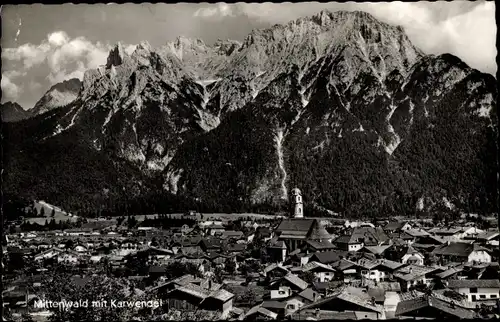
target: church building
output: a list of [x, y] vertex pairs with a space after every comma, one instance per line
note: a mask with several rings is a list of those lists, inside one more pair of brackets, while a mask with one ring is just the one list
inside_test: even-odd
[[313, 219], [304, 219], [303, 202], [301, 191], [297, 188], [295, 188], [291, 191], [292, 195], [291, 202], [291, 207], [290, 207], [292, 218], [284, 219], [280, 224], [276, 230], [276, 234], [278, 235], [278, 240], [282, 240], [286, 246], [289, 253], [305, 245], [306, 241], [331, 242], [331, 235], [328, 233], [319, 220]]

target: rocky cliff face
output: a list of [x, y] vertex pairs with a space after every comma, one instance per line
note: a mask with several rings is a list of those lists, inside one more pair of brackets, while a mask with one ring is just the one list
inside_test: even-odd
[[209, 46], [202, 41], [182, 38], [154, 50], [144, 41], [129, 57], [118, 44], [110, 53], [106, 64], [96, 70], [86, 71], [79, 97], [67, 108], [51, 118], [53, 126], [45, 126], [40, 141], [49, 142], [77, 132], [81, 141], [95, 151], [134, 166], [149, 176], [161, 175], [159, 183], [165, 191], [195, 200], [215, 209], [219, 206], [238, 209], [255, 204], [281, 204], [287, 201], [290, 186], [300, 186], [307, 200], [337, 211], [361, 211], [367, 207], [394, 211], [406, 203], [413, 207], [425, 199], [446, 198], [469, 208], [492, 207], [496, 184], [492, 179], [495, 157], [496, 80], [469, 67], [452, 55], [427, 56], [413, 46], [401, 28], [385, 24], [362, 12], [323, 12], [264, 30], [255, 30], [241, 43], [234, 41], [219, 41]]

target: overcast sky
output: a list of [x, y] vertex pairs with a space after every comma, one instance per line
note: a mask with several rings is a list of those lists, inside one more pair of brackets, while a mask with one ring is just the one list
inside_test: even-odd
[[199, 38], [210, 44], [219, 38], [242, 40], [252, 29], [269, 27], [277, 23], [284, 23], [300, 17], [313, 15], [323, 9], [338, 10], [362, 10], [370, 13], [380, 20], [403, 27], [413, 43], [427, 54], [451, 53], [459, 57], [472, 67], [496, 75], [496, 38], [495, 3], [480, 1], [474, 2], [462, 1], [446, 2], [431, 2], [343, 3], [275, 3], [252, 4], [245, 3], [231, 4], [177, 4], [71, 5], [10, 5], [2, 7], [2, 101], [16, 101], [26, 108], [32, 108], [36, 101], [55, 83], [74, 77], [82, 78], [84, 71], [105, 63], [109, 48], [119, 40], [131, 51], [134, 45], [146, 39], [154, 48], [181, 36]]

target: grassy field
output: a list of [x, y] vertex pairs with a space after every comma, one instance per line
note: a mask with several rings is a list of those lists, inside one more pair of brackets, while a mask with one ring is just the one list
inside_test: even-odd
[[[39, 215], [44, 208], [44, 217], [38, 217], [26, 218], [26, 221], [30, 223], [36, 223], [42, 225], [44, 225], [46, 221], [50, 221], [53, 218], [57, 222], [70, 220], [68, 221], [75, 222], [77, 219], [77, 217], [71, 215], [59, 208], [42, 201], [38, 202], [34, 202], [34, 207]], [[55, 213], [53, 217], [51, 215], [53, 208]]]

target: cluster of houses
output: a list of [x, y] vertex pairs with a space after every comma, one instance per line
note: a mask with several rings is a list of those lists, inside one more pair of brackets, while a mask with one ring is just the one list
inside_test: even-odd
[[[147, 259], [147, 269], [142, 276], [129, 276], [135, 280], [151, 278], [154, 284], [143, 286], [141, 291], [155, 298], [162, 297], [166, 309], [218, 311], [221, 319], [244, 320], [307, 319], [311, 320], [338, 319], [451, 318], [478, 318], [499, 315], [500, 289], [498, 254], [499, 230], [482, 230], [470, 225], [459, 227], [426, 227], [418, 222], [392, 221], [382, 226], [366, 223], [335, 225], [327, 219], [310, 219], [299, 216], [275, 221], [241, 221], [238, 230], [228, 222], [216, 221], [199, 221], [195, 225], [164, 229], [141, 227], [134, 230], [112, 226], [102, 229], [73, 229], [64, 231], [32, 232], [7, 236], [3, 249], [6, 259], [15, 254], [38, 265], [42, 275], [44, 266], [50, 261], [79, 268], [86, 273], [104, 260], [115, 270], [126, 265], [127, 256], [142, 253]], [[35, 298], [43, 296], [43, 287], [34, 288], [30, 285], [30, 294], [14, 279], [3, 291], [4, 307], [19, 312], [26, 309]], [[176, 263], [192, 263], [199, 274], [188, 273], [169, 279], [167, 266]]]

